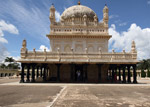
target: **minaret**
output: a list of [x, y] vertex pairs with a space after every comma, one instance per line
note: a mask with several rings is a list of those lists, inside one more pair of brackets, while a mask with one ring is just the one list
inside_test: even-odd
[[78, 5], [82, 4], [80, 2], [80, 0], [78, 1]]
[[103, 22], [106, 27], [108, 27], [109, 16], [108, 15], [109, 10], [106, 4], [105, 5], [105, 6], [103, 10]]
[[22, 43], [21, 53], [26, 53], [27, 51], [27, 47], [26, 49], [27, 43], [25, 39], [24, 39]]
[[131, 52], [132, 53], [137, 53], [136, 48], [135, 41], [132, 41]]
[[52, 4], [50, 8], [50, 16], [49, 17], [51, 24], [54, 24], [55, 20], [56, 22], [55, 15], [55, 8], [53, 4]]

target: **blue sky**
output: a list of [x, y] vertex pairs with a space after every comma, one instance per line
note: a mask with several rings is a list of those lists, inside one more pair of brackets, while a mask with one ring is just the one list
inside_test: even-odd
[[[55, 7], [56, 11], [56, 15], [58, 21], [60, 16], [65, 9], [69, 7], [77, 4], [78, 0], [0, 0], [0, 61], [2, 61], [5, 56], [12, 56], [16, 58], [20, 57], [20, 51], [23, 39], [27, 39], [27, 46], [28, 50], [33, 50], [34, 47], [37, 50], [44, 49], [41, 47], [45, 47], [49, 48], [50, 46], [49, 39], [45, 36], [50, 32], [49, 9], [53, 2]], [[89, 7], [93, 9], [98, 16], [99, 20], [101, 20], [103, 16], [102, 10], [103, 10], [105, 4], [107, 4], [109, 11], [110, 20], [109, 21], [109, 32], [114, 37], [110, 40], [109, 47], [110, 52], [113, 47], [117, 52], [122, 51], [122, 49], [127, 49], [125, 50], [130, 51], [131, 40], [135, 40], [137, 47], [139, 60], [140, 59], [150, 58], [150, 0], [81, 0], [81, 4]]]

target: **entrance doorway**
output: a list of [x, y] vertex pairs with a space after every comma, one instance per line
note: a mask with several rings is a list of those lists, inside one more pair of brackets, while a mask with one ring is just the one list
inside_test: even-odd
[[75, 68], [75, 81], [78, 82], [84, 82], [84, 78], [85, 78], [83, 70], [83, 65], [76, 65]]

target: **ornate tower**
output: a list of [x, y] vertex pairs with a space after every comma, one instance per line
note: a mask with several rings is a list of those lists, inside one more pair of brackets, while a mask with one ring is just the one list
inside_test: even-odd
[[49, 17], [51, 24], [54, 24], [55, 20], [56, 22], [55, 15], [55, 8], [53, 4], [52, 4], [50, 8], [50, 16]]
[[27, 47], [27, 43], [25, 39], [24, 39], [22, 43], [21, 53], [22, 52], [26, 52], [27, 50], [26, 45]]
[[103, 22], [105, 27], [108, 27], [109, 16], [108, 15], [109, 10], [107, 6], [106, 4], [103, 10]]
[[137, 53], [136, 48], [135, 41], [132, 41], [131, 53]]

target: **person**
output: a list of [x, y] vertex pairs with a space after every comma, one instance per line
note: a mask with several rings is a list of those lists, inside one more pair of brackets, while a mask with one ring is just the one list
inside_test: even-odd
[[77, 81], [80, 81], [80, 71], [77, 71]]

